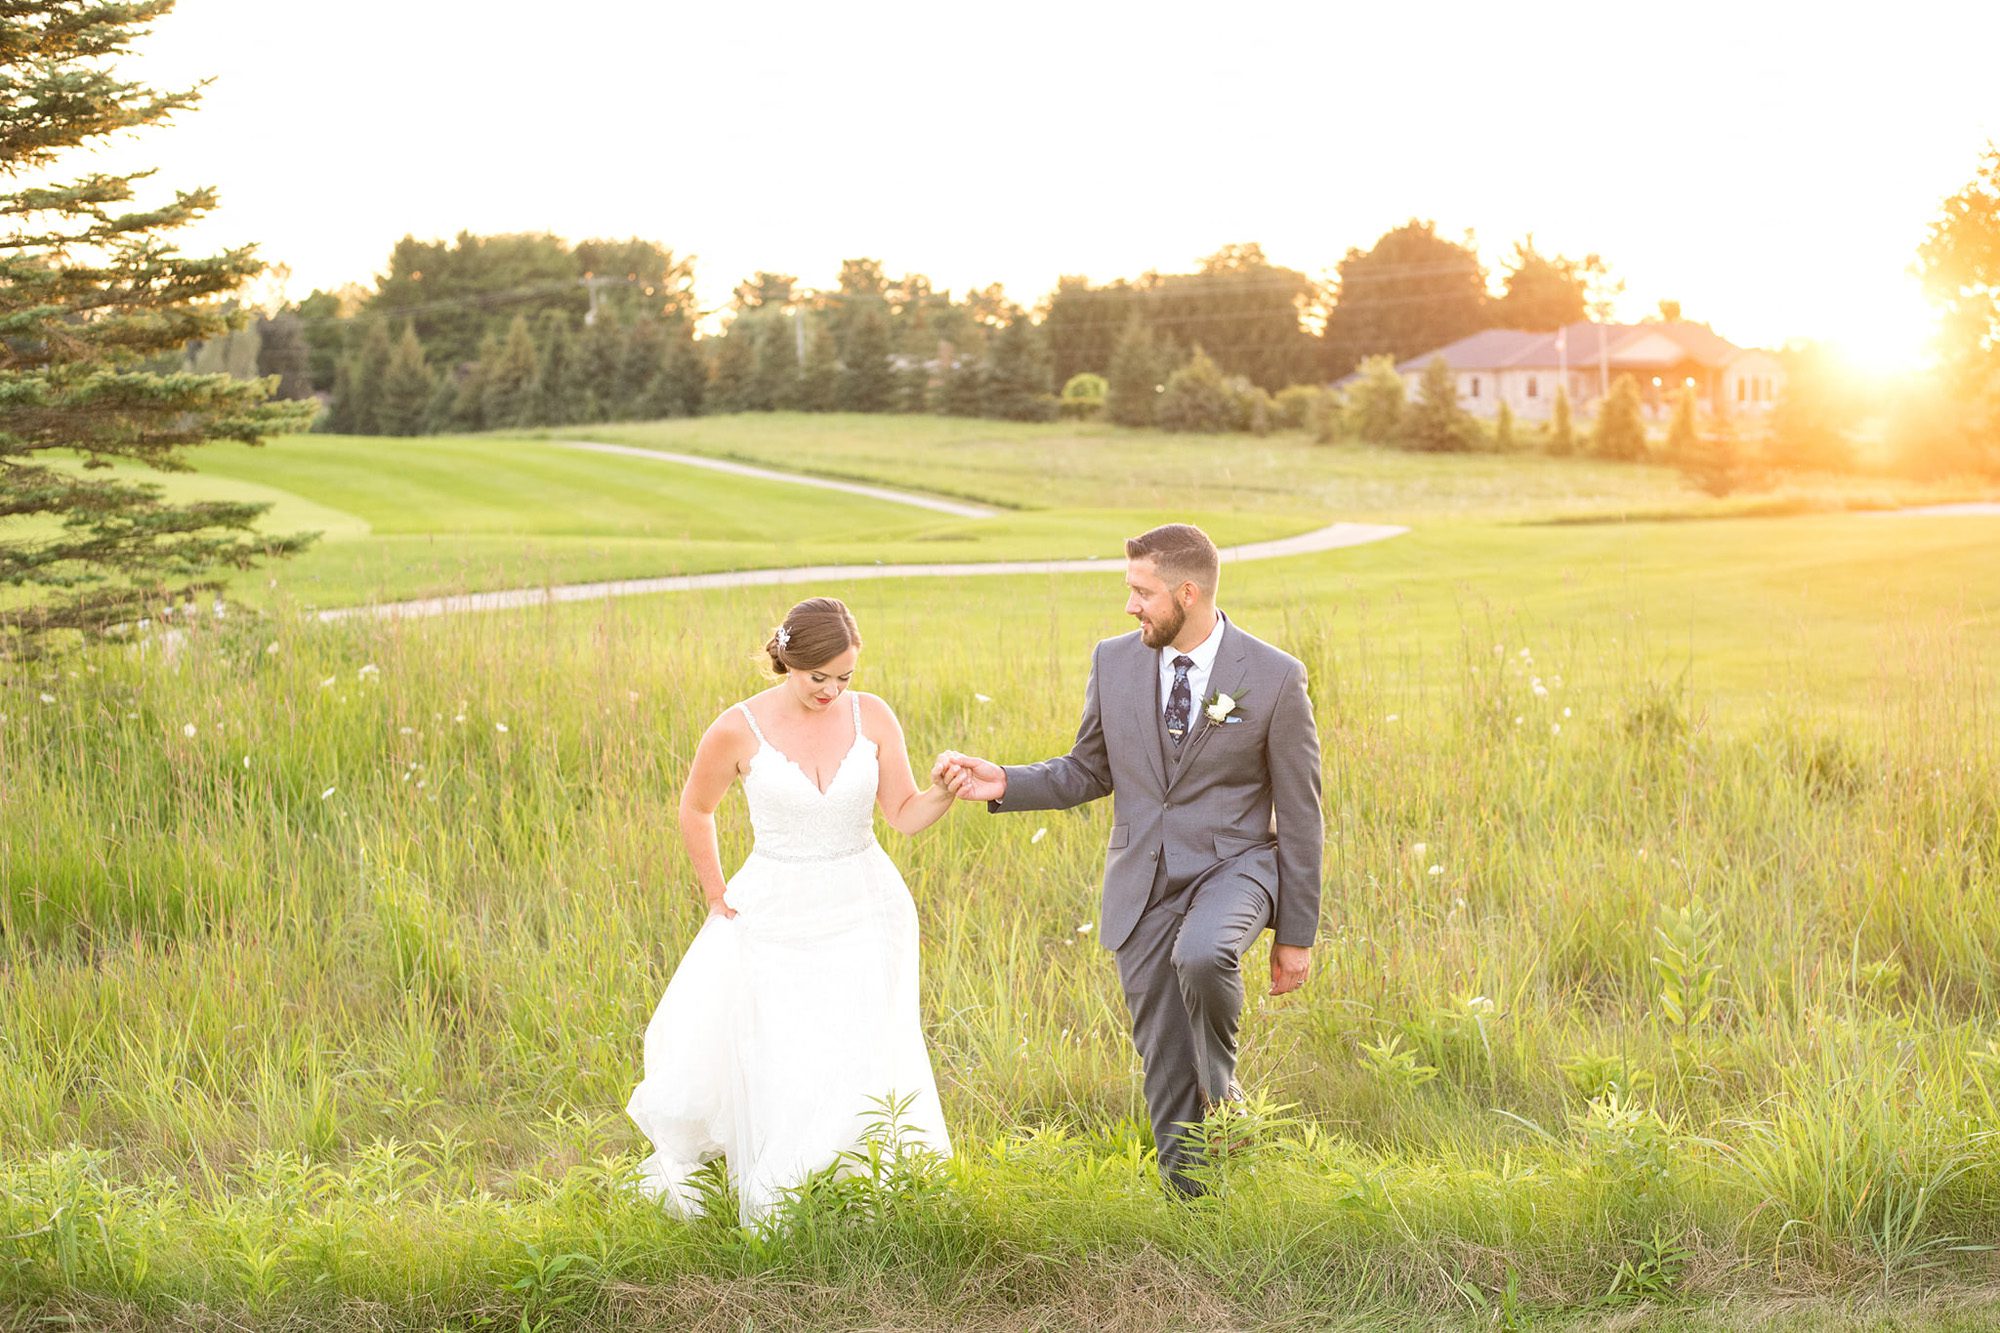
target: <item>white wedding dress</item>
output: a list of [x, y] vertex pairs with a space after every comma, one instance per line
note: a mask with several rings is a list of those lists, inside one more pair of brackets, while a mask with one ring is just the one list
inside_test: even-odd
[[896, 867], [874, 838], [872, 818], [880, 772], [875, 744], [861, 734], [858, 697], [852, 696], [855, 738], [823, 793], [804, 770], [766, 741], [747, 707], [739, 704], [759, 744], [743, 781], [754, 833], [754, 848], [727, 885], [724, 900], [738, 915], [712, 914], [693, 938], [645, 1031], [644, 1075], [625, 1108], [656, 1149], [641, 1165], [640, 1188], [687, 1216], [701, 1209], [689, 1179], [703, 1162], [723, 1154], [746, 1226], [764, 1215], [808, 1174], [861, 1147], [868, 1123], [882, 1114], [881, 1098], [913, 1098], [898, 1120], [904, 1138], [948, 1156], [950, 1148], [918, 1008], [918, 932], [914, 903]]

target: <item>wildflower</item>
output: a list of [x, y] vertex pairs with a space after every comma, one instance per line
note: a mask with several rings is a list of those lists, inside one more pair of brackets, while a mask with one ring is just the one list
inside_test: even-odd
[[1550, 735], [1560, 735], [1562, 727], [1560, 723], [1551, 723]]
[[56, 701], [53, 695], [43, 692], [39, 694], [40, 702], [46, 705], [52, 704]]
[[1572, 716], [1572, 710], [1567, 706], [1562, 709], [1562, 716], [1566, 718]]
[[496, 731], [503, 734], [509, 731], [508, 725], [503, 722], [496, 722], [495, 727]]
[[375, 664], [369, 663], [360, 668], [357, 674], [359, 679], [366, 680], [380, 675], [379, 667]]
[[278, 652], [279, 646], [277, 641], [270, 641], [263, 650], [268, 655], [273, 655]]
[[988, 703], [992, 702], [992, 698], [982, 693], [975, 693], [974, 697], [977, 702], [984, 703]]
[[414, 734], [414, 729], [408, 726], [404, 726], [398, 728], [398, 733], [405, 736]]
[[1531, 689], [1534, 695], [1539, 698], [1548, 698], [1549, 690], [1538, 677], [1531, 680]]
[[1525, 723], [1525, 717], [1521, 715], [1517, 715], [1514, 719], [1514, 724], [1519, 726]]
[[336, 682], [336, 677], [331, 676], [320, 682], [320, 688], [325, 689], [332, 687]]
[[1392, 713], [1386, 716], [1385, 722], [1394, 723], [1399, 721], [1401, 715]]
[[251, 760], [249, 754], [242, 755], [242, 766], [247, 771], [251, 765]]
[[193, 738], [197, 733], [197, 726], [191, 722], [183, 725], [183, 735], [188, 738]]
[[1439, 876], [1443, 874], [1443, 867], [1439, 864], [1432, 864], [1428, 869], [1427, 874], [1430, 876]]
[[1410, 851], [1413, 856], [1420, 857], [1424, 855], [1428, 849], [1428, 844], [1425, 842], [1417, 842], [1412, 844]]
[[1046, 827], [1038, 827], [1031, 837], [1031, 844], [1037, 844], [1045, 838], [1047, 833]]
[[323, 801], [329, 798], [337, 790], [337, 786], [330, 786], [322, 791], [320, 798]]
[[462, 724], [466, 721], [466, 715], [462, 712], [454, 715], [454, 722]]
[[1086, 921], [1078, 925], [1075, 932], [1080, 935], [1087, 934], [1091, 932], [1093, 928], [1093, 923]]

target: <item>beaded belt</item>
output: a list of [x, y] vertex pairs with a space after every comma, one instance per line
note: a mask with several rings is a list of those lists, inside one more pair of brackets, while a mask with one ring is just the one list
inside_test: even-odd
[[873, 837], [851, 848], [810, 855], [794, 855], [771, 852], [755, 845], [751, 849], [751, 854], [775, 861], [795, 864], [824, 862], [856, 856], [875, 848], [878, 844]]

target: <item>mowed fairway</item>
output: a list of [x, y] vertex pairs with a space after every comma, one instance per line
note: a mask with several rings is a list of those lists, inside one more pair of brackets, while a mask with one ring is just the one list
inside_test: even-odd
[[[711, 507], [646, 530], [654, 500], [603, 510], [648, 557], [818, 561], [872, 548], [933, 553], [948, 530], [985, 557], [1029, 538], [1109, 554], [1102, 574], [864, 582], [849, 588], [740, 589], [399, 624], [223, 621], [189, 637], [175, 657], [110, 650], [0, 688], [0, 1307], [109, 1325], [368, 1323], [380, 1327], [1377, 1327], [1977, 1327], [2000, 1279], [2000, 720], [2000, 519], [1853, 515], [1554, 525], [1532, 520], [1615, 508], [1703, 510], [1659, 470], [1543, 460], [1433, 460], [1285, 441], [1212, 445], [1209, 489], [1197, 443], [1162, 440], [1161, 470], [1109, 489], [1137, 446], [1119, 437], [941, 422], [929, 444], [967, 462], [956, 481], [919, 449], [909, 485], [1039, 510], [963, 522], [815, 492], [777, 537], [734, 526], [781, 487], [703, 473]], [[754, 650], [787, 604], [814, 591], [847, 597], [867, 640], [855, 684], [896, 706], [918, 761], [946, 745], [1021, 762], [1068, 746], [1094, 640], [1124, 631], [1116, 538], [1210, 502], [1225, 541], [1377, 516], [1416, 524], [1393, 542], [1225, 569], [1224, 608], [1308, 664], [1326, 761], [1327, 889], [1315, 977], [1297, 998], [1265, 999], [1263, 947], [1250, 956], [1242, 1076], [1271, 1101], [1209, 1200], [1181, 1209], [1158, 1195], [1113, 961], [1091, 938], [1108, 809], [999, 818], [968, 807], [916, 841], [881, 834], [917, 896], [924, 933], [924, 1011], [959, 1155], [939, 1174], [903, 1168], [801, 1202], [782, 1241], [667, 1217], [617, 1187], [644, 1148], [624, 1115], [646, 1019], [701, 915], [673, 818], [680, 777], [704, 726], [760, 685]], [[517, 497], [429, 478], [419, 500], [370, 493], [363, 446], [392, 490], [402, 441], [293, 441], [233, 454], [229, 477], [369, 522], [350, 547], [450, 531], [516, 551], [640, 485], [679, 485], [684, 470], [500, 441], [437, 442], [470, 462], [522, 451]], [[823, 471], [888, 481], [851, 420], [800, 424], [793, 451], [772, 442], [787, 423], [747, 418], [633, 428], [662, 447], [748, 455], [743, 439]], [[724, 804], [724, 862], [748, 846], [740, 797]], [[299, 479], [301, 458], [351, 447], [318, 487]]]
[[1207, 505], [1196, 495], [1187, 511], [1082, 492], [976, 520], [829, 490], [732, 476], [663, 461], [567, 449], [539, 440], [493, 436], [396, 439], [302, 435], [277, 439], [262, 448], [211, 446], [193, 455], [198, 474], [130, 473], [163, 484], [174, 499], [219, 498], [273, 501], [262, 527], [271, 532], [321, 530], [325, 537], [300, 559], [234, 580], [232, 591], [249, 601], [310, 607], [569, 582], [819, 563], [892, 563], [1085, 557], [1119, 553], [1123, 537], [1170, 515], [1195, 512], [1228, 544], [1282, 536], [1318, 526], [1304, 506], [1238, 515], [1226, 495]]

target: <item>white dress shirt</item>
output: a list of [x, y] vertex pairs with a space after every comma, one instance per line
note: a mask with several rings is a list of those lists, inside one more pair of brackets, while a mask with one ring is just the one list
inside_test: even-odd
[[1186, 655], [1192, 659], [1193, 665], [1188, 672], [1190, 692], [1190, 727], [1198, 721], [1207, 692], [1208, 683], [1223, 634], [1226, 618], [1218, 609], [1215, 626], [1203, 641], [1184, 653], [1170, 644], [1160, 649], [1160, 705], [1163, 718], [1171, 700], [1176, 671], [1173, 662], [1176, 657]]

